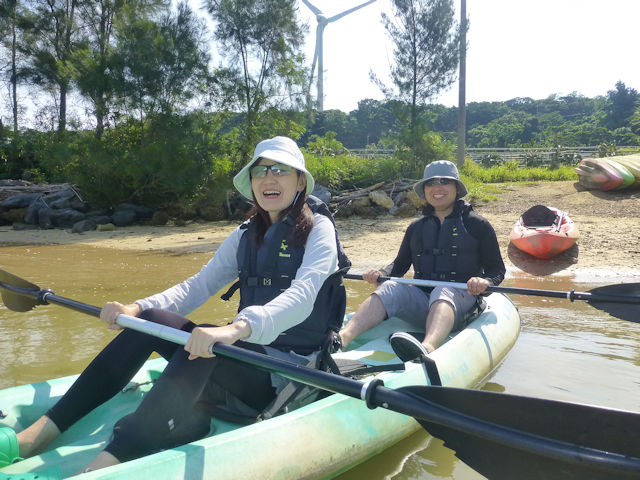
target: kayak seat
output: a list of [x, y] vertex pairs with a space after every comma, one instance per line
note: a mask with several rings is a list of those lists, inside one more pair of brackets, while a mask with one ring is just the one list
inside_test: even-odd
[[521, 216], [524, 226], [533, 228], [534, 227], [541, 227], [552, 226], [556, 219], [556, 214], [546, 206], [540, 205], [534, 205], [534, 206], [525, 211]]

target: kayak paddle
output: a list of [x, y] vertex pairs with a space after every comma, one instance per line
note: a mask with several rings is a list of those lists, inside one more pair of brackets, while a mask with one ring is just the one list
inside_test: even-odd
[[[640, 306], [640, 283], [623, 283], [599, 287], [586, 292], [545, 290], [498, 286], [489, 286], [486, 291], [494, 292], [546, 297], [565, 298], [572, 302], [576, 300], [585, 301], [592, 306], [622, 320], [640, 323], [640, 316], [637, 308], [629, 308], [629, 304]], [[458, 289], [467, 289], [466, 283], [460, 283], [441, 281], [380, 276], [378, 280], [382, 282], [391, 280], [400, 283], [422, 287], [447, 286]], [[345, 279], [363, 280], [362, 275], [356, 274], [345, 274]]]
[[[211, 347], [211, 353], [227, 356], [300, 383], [365, 401], [369, 408], [380, 407], [413, 417], [431, 434], [444, 440], [445, 444], [455, 450], [457, 457], [490, 479], [572, 479], [593, 478], [610, 480], [636, 477], [640, 467], [640, 413], [476, 390], [431, 386], [415, 386], [390, 389], [383, 386], [382, 380], [376, 379], [366, 383], [338, 375], [313, 369], [230, 345], [216, 344]], [[7, 307], [22, 313], [42, 304], [52, 303], [95, 316], [100, 314], [100, 308], [59, 296], [0, 269], [0, 292]], [[116, 321], [120, 325], [184, 345], [190, 333], [121, 314]]]

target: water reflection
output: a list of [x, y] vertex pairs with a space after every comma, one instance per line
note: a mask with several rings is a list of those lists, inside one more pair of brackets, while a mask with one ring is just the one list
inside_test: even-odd
[[[488, 390], [640, 411], [640, 324], [618, 320], [580, 300], [572, 303], [564, 299], [514, 295], [512, 299], [519, 308], [523, 327], [519, 340], [504, 362], [485, 386]], [[84, 246], [4, 247], [0, 249], [0, 267], [43, 288], [51, 288], [59, 295], [100, 306], [107, 300], [129, 302], [162, 290], [195, 273], [209, 260], [211, 254], [191, 253], [182, 255], [108, 250]], [[78, 373], [114, 335], [95, 318], [56, 306], [42, 306], [29, 313], [14, 313], [0, 305], [0, 352], [3, 366], [0, 378], [0, 388]], [[483, 478], [458, 460], [442, 443], [421, 431], [341, 476], [342, 480], [361, 478], [432, 479], [450, 478], [465, 479]], [[506, 285], [534, 289], [587, 291], [605, 282], [589, 282], [569, 276], [538, 277], [520, 273], [505, 281]], [[235, 317], [237, 297], [228, 302], [213, 298], [190, 316], [196, 322], [224, 323]], [[372, 292], [371, 286], [363, 282], [347, 281], [348, 307], [352, 311]]]

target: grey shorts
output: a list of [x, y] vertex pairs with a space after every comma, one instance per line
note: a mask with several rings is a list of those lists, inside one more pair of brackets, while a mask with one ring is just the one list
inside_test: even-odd
[[416, 326], [420, 332], [424, 329], [428, 311], [431, 305], [436, 301], [440, 300], [445, 301], [453, 307], [455, 314], [453, 331], [465, 328], [464, 319], [465, 315], [476, 305], [477, 297], [469, 294], [464, 290], [443, 286], [435, 287], [430, 294], [415, 286], [397, 283], [393, 281], [386, 281], [379, 286], [375, 293], [381, 300], [389, 317], [398, 317]]

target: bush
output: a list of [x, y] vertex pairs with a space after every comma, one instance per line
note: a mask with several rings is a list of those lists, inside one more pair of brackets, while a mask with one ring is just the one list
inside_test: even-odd
[[216, 183], [228, 184], [231, 167], [226, 155], [223, 140], [217, 133], [217, 127], [211, 118], [198, 114], [192, 114], [187, 116], [159, 116], [148, 119], [144, 125], [132, 120], [115, 129], [106, 131], [102, 139], [84, 138], [73, 146], [73, 152], [70, 168], [71, 179], [85, 192], [89, 201], [96, 206], [112, 206], [125, 201], [152, 206], [159, 206], [167, 203], [178, 202], [185, 204], [192, 203], [198, 195], [202, 195], [202, 185]]

